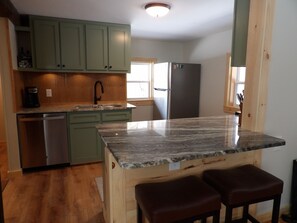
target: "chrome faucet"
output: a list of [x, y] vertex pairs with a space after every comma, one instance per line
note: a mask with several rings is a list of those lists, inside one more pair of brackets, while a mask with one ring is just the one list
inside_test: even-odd
[[100, 102], [101, 98], [101, 95], [98, 97], [97, 96], [97, 85], [99, 82], [101, 90], [101, 94], [102, 94], [104, 93], [103, 83], [100, 81], [96, 81], [94, 85], [94, 104], [97, 104], [98, 99]]

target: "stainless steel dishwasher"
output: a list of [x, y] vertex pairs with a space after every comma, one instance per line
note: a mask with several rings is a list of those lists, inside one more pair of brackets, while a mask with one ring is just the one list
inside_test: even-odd
[[60, 164], [69, 163], [68, 148], [67, 128], [66, 113], [43, 113], [41, 114], [32, 114], [18, 115], [18, 130], [20, 150], [21, 160], [21, 164], [22, 168], [28, 168], [37, 167]]

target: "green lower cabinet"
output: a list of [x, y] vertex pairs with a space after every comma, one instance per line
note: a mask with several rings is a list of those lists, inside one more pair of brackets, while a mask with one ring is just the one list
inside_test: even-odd
[[102, 123], [125, 122], [131, 121], [131, 108], [126, 110], [111, 110], [92, 112], [72, 112], [68, 113], [68, 127], [70, 146], [70, 154], [71, 165], [88, 163], [102, 161], [104, 157], [103, 156], [103, 149], [105, 145], [101, 139], [96, 129], [96, 125]]
[[92, 162], [101, 161], [102, 157], [101, 156], [101, 141], [97, 133], [97, 128], [96, 130], [95, 125], [100, 123], [84, 123], [80, 124], [71, 124], [70, 127], [70, 132], [71, 160], [71, 164], [75, 164], [86, 163]]
[[108, 111], [102, 111], [102, 121], [103, 123], [114, 122], [127, 122], [131, 121], [131, 116], [132, 116], [130, 108], [129, 110], [118, 110]]
[[102, 160], [102, 151], [101, 153], [102, 148], [101, 139], [97, 132], [96, 125], [101, 123], [101, 112], [76, 112], [74, 113], [70, 113], [68, 117], [69, 134], [70, 144], [71, 164], [79, 164], [95, 162]]

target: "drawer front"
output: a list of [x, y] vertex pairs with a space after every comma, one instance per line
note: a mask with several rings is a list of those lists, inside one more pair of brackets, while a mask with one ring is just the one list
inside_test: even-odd
[[129, 111], [114, 111], [110, 112], [103, 112], [102, 115], [102, 122], [118, 122], [122, 121], [124, 122], [131, 121], [131, 112]]
[[80, 112], [78, 113], [71, 113], [69, 117], [69, 122], [72, 123], [84, 123], [95, 122], [99, 122], [101, 121], [101, 117], [100, 112]]

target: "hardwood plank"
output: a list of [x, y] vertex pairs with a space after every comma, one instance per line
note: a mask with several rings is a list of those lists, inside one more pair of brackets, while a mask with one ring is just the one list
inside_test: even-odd
[[102, 206], [95, 182], [95, 178], [102, 175], [101, 164], [97, 163], [93, 164], [67, 167], [36, 172], [26, 173], [19, 177], [12, 178], [9, 182], [3, 193], [4, 213], [6, 223], [29, 223], [37, 222], [46, 223], [50, 222], [57, 223], [80, 223], [84, 222], [91, 223], [104, 223], [102, 212]]
[[0, 143], [0, 164], [1, 182], [1, 186], [3, 191], [8, 182], [8, 173], [7, 175], [8, 169], [8, 163], [7, 150], [6, 143]]

